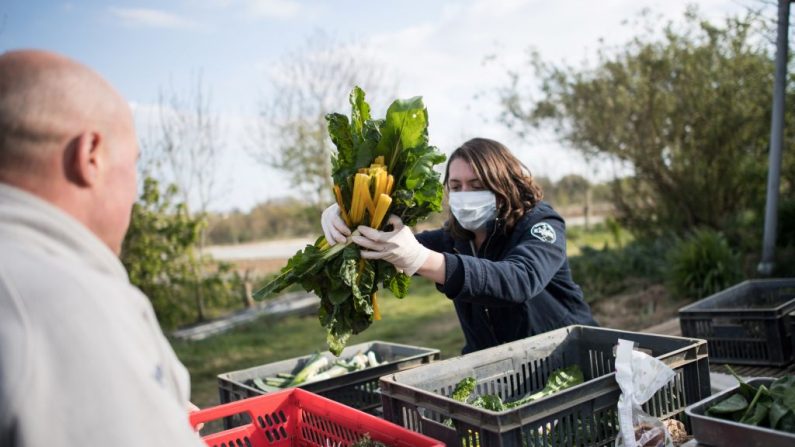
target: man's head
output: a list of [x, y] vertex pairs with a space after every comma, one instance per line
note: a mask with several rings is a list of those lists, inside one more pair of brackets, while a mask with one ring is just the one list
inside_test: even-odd
[[139, 152], [131, 112], [123, 98], [99, 75], [81, 64], [56, 54], [40, 51], [14, 51], [0, 55], [0, 181], [32, 193], [48, 201], [79, 220], [115, 252], [119, 253], [129, 222], [131, 209], [136, 197], [136, 162]]

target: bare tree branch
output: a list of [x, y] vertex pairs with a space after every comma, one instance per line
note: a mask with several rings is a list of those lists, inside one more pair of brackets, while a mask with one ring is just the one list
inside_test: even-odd
[[213, 111], [211, 94], [204, 84], [201, 71], [192, 80], [188, 89], [180, 92], [172, 84], [167, 88], [160, 90], [158, 104], [158, 121], [153, 144], [157, 149], [161, 174], [177, 185], [184, 201], [195, 212], [206, 213], [208, 209], [219, 197], [218, 180], [218, 165], [225, 150], [221, 134], [221, 123], [218, 114]]
[[289, 173], [291, 186], [310, 203], [319, 206], [327, 204], [331, 199], [331, 157], [333, 146], [327, 134], [325, 117], [327, 113], [348, 110], [348, 94], [356, 84], [380, 97], [391, 86], [384, 70], [378, 65], [368, 49], [360, 45], [340, 43], [322, 31], [318, 31], [307, 39], [303, 46], [285, 55], [269, 72], [268, 79], [272, 94], [261, 99], [258, 108], [259, 120], [254, 133], [254, 143], [249, 152], [259, 163]]

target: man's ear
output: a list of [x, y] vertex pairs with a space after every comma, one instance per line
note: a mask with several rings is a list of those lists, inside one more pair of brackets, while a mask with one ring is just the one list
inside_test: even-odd
[[104, 150], [103, 139], [100, 133], [93, 131], [85, 131], [71, 141], [70, 148], [66, 152], [65, 166], [68, 179], [80, 186], [92, 186], [97, 182], [102, 164], [101, 152]]

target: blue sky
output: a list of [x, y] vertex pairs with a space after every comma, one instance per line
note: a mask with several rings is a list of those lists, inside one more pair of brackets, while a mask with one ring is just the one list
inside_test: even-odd
[[[556, 178], [575, 172], [598, 180], [608, 175], [604, 167], [587, 166], [577, 154], [545, 138], [522, 142], [496, 121], [499, 110], [492, 92], [507, 83], [505, 67], [520, 68], [531, 46], [547, 60], [575, 63], [594, 55], [600, 38], [609, 43], [621, 43], [635, 32], [621, 23], [647, 7], [668, 18], [682, 17], [687, 1], [613, 0], [571, 0], [564, 2], [546, 0], [374, 1], [232, 0], [94, 1], [0, 0], [0, 49], [39, 48], [58, 52], [80, 61], [104, 75], [136, 108], [140, 134], [146, 132], [146, 111], [154, 108], [161, 87], [187, 84], [200, 70], [221, 120], [226, 150], [217, 175], [224, 192], [210, 207], [215, 210], [246, 209], [261, 201], [290, 194], [283, 175], [255, 163], [242, 148], [248, 143], [246, 125], [256, 114], [257, 99], [270, 95], [266, 78], [269, 68], [290, 51], [300, 47], [312, 33], [321, 29], [341, 40], [362, 42], [372, 48], [398, 82], [396, 95], [403, 97], [422, 95], [429, 110], [431, 142], [449, 154], [458, 144], [474, 136], [490, 137], [507, 143], [535, 174]], [[752, 0], [704, 0], [697, 2], [703, 14], [715, 20], [744, 11], [746, 5], [759, 6]], [[497, 56], [493, 63], [483, 64], [487, 55]]]

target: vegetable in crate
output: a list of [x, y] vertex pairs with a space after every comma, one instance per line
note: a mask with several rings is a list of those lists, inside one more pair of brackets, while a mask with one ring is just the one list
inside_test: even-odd
[[355, 443], [350, 446], [353, 447], [386, 447], [386, 445], [380, 442], [372, 440], [369, 435], [369, 433], [367, 433]]
[[[332, 174], [335, 195], [342, 217], [350, 227], [365, 225], [381, 230], [389, 213], [399, 216], [406, 225], [412, 226], [432, 213], [441, 211], [443, 188], [434, 166], [445, 161], [445, 156], [428, 143], [428, 114], [421, 97], [394, 101], [388, 108], [385, 119], [372, 119], [363, 91], [356, 86], [349, 97], [352, 108], [350, 121], [346, 115], [331, 113], [326, 116], [330, 136], [338, 151], [332, 158]], [[323, 327], [327, 329], [327, 343], [331, 352], [338, 356], [350, 336], [367, 329], [374, 319], [380, 319], [376, 293], [380, 285], [388, 289], [398, 298], [406, 297], [410, 279], [387, 262], [361, 259], [358, 246], [350, 242], [331, 246], [322, 235], [317, 241], [294, 255], [276, 278], [253, 295], [258, 299], [277, 293], [293, 283], [300, 283], [305, 290], [314, 292], [321, 299], [319, 318]]]
[[476, 379], [472, 377], [466, 377], [457, 383], [450, 397], [455, 400], [467, 403], [473, 406], [493, 411], [502, 411], [515, 408], [553, 394], [563, 390], [584, 383], [583, 373], [578, 365], [572, 365], [567, 367], [556, 370], [551, 373], [543, 389], [533, 394], [525, 396], [515, 401], [509, 402], [503, 402], [501, 398], [497, 395], [491, 394], [485, 394], [470, 400], [475, 390], [476, 384]]
[[745, 382], [730, 369], [733, 375], [737, 378], [739, 385], [737, 393], [707, 409], [706, 414], [717, 418], [731, 420], [741, 423], [783, 431], [795, 434], [795, 376], [786, 376], [778, 379], [771, 383], [769, 388], [761, 385], [757, 388]]
[[348, 359], [340, 359], [330, 364], [327, 358], [317, 352], [310, 356], [295, 373], [279, 373], [274, 376], [262, 378], [252, 378], [249, 384], [267, 393], [286, 388], [341, 376], [350, 372], [358, 371], [366, 368], [380, 366], [374, 351], [367, 351], [364, 355], [360, 352]]

